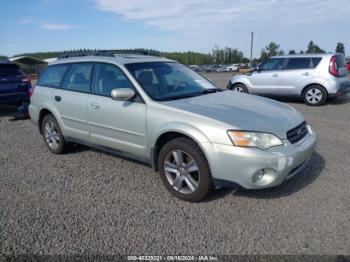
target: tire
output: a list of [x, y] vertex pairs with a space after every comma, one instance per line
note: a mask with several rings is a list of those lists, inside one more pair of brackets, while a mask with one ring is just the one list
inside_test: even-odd
[[322, 86], [316, 85], [312, 85], [308, 87], [303, 91], [303, 99], [304, 103], [310, 106], [320, 106], [324, 104], [326, 102], [328, 94], [326, 90]]
[[213, 187], [211, 174], [209, 164], [204, 154], [198, 145], [193, 141], [187, 138], [182, 137], [170, 141], [166, 144], [163, 147], [160, 151], [158, 158], [158, 166], [161, 179], [166, 188], [175, 196], [180, 199], [191, 202], [197, 202], [203, 199], [211, 192]]
[[233, 84], [231, 88], [232, 91], [234, 91], [242, 93], [249, 93], [248, 89], [247, 88], [244, 84], [239, 83], [237, 84]]
[[41, 129], [44, 141], [49, 151], [55, 154], [62, 154], [67, 151], [69, 145], [65, 140], [63, 136], [60, 128], [57, 121], [53, 115], [49, 114], [44, 117], [44, 118], [41, 125]]

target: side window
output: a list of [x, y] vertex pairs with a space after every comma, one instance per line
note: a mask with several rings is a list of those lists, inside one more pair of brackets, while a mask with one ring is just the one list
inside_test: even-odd
[[286, 69], [288, 70], [305, 69], [313, 68], [312, 64], [312, 60], [309, 58], [290, 58], [287, 65]]
[[59, 87], [63, 77], [65, 73], [69, 66], [65, 64], [66, 65], [59, 65], [49, 66], [42, 74], [39, 80], [38, 81], [37, 85], [52, 87]]
[[95, 82], [93, 92], [94, 93], [99, 95], [110, 96], [113, 89], [122, 88], [132, 88], [133, 90], [133, 86], [123, 72], [117, 66], [109, 64], [99, 64], [97, 69], [96, 74]]
[[314, 57], [316, 58], [312, 58], [312, 60], [313, 68], [317, 67], [320, 62], [322, 59], [321, 57]]
[[78, 63], [76, 64], [72, 64], [68, 74], [65, 80], [64, 87], [64, 89], [81, 92], [89, 93], [90, 91], [90, 82], [92, 73], [93, 65], [94, 64], [86, 63]]
[[285, 58], [272, 58], [267, 60], [261, 65], [261, 67], [260, 68], [265, 71], [278, 70], [282, 70], [284, 59]]

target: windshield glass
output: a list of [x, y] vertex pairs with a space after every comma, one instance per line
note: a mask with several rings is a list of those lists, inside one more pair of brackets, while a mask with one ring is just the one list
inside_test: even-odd
[[205, 94], [207, 93], [219, 91], [215, 86], [203, 77], [182, 64], [173, 62], [147, 62], [145, 63], [134, 63], [125, 65], [126, 67], [138, 82], [147, 94], [154, 100], [159, 101], [163, 101], [183, 98]]

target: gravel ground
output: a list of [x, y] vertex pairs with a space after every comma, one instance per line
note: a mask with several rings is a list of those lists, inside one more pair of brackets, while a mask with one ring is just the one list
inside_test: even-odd
[[[350, 254], [350, 172], [349, 163], [350, 141], [350, 97], [346, 96], [322, 107], [308, 107], [297, 101], [286, 101], [303, 114], [319, 135], [319, 142], [312, 160], [301, 174], [278, 188], [256, 191], [224, 189], [216, 190], [205, 202], [193, 204], [180, 201], [169, 194], [156, 173], [149, 167], [85, 147], [79, 146], [66, 155], [57, 156], [49, 153], [36, 127], [28, 120], [10, 121], [14, 108], [0, 106], [0, 254], [58, 254], [62, 255], [81, 254], [136, 254], [141, 255], [180, 254], [184, 255], [227, 254]], [[221, 86], [227, 84], [228, 74], [210, 74], [210, 78]]]

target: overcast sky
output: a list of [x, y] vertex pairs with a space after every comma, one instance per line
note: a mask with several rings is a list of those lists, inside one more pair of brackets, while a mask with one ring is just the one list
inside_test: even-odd
[[215, 46], [223, 47], [227, 46], [240, 49], [249, 57], [250, 43], [250, 32], [254, 31], [255, 37], [254, 56], [259, 56], [261, 49], [272, 41], [279, 43], [282, 49], [286, 51], [294, 49], [298, 52], [305, 49], [310, 39], [327, 51], [334, 51], [337, 42], [344, 42], [348, 56], [350, 53], [350, 0], [247, 0], [243, 1], [231, 0], [49, 0], [35, 0], [29, 1], [13, 0], [11, 1], [2, 1], [0, 8], [1, 19], [0, 28], [0, 54], [11, 55], [25, 52], [44, 51], [55, 51], [82, 48], [108, 49], [129, 48], [151, 48], [163, 51], [192, 51], [208, 52]]

